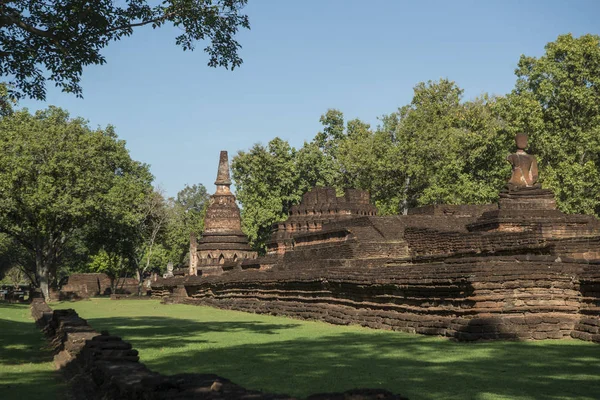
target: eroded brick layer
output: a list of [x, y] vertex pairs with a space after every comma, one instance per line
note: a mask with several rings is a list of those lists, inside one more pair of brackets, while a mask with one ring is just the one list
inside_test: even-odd
[[[187, 293], [167, 298], [171, 302], [211, 305], [215, 307], [317, 320], [338, 324], [354, 323], [373, 328], [390, 329], [415, 333], [441, 335], [464, 340], [487, 339], [557, 339], [572, 336], [598, 341], [598, 335], [584, 337], [576, 331], [592, 335], [598, 333], [599, 279], [597, 272], [599, 265], [588, 265], [575, 262], [555, 262], [552, 257], [542, 256], [522, 257], [491, 257], [486, 260], [474, 258], [454, 262], [414, 265], [389, 262], [361, 270], [351, 263], [321, 269], [307, 268], [268, 272], [246, 271], [225, 276], [200, 279], [192, 277], [181, 279], [180, 285]], [[594, 281], [593, 285], [589, 280], [580, 282], [580, 278], [585, 271]], [[582, 296], [582, 287], [586, 290], [587, 297]], [[587, 310], [591, 315], [582, 314]]]

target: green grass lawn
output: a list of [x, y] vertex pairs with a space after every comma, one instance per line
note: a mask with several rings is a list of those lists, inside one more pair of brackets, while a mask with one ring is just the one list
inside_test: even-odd
[[0, 399], [5, 400], [17, 399], [22, 400], [38, 399], [42, 400], [58, 399], [62, 398], [64, 386], [59, 375], [55, 370], [50, 350], [46, 347], [47, 343], [41, 332], [35, 325], [29, 309], [29, 305], [0, 303]]
[[141, 359], [152, 369], [166, 374], [187, 373], [216, 373], [248, 388], [301, 396], [323, 391], [342, 391], [357, 387], [385, 388], [413, 399], [600, 399], [600, 345], [574, 340], [555, 341], [458, 343], [446, 339], [367, 329], [355, 326], [336, 326], [328, 324], [185, 305], [162, 305], [157, 301], [138, 301], [95, 299], [91, 301], [55, 304], [55, 308], [74, 308], [97, 330], [107, 330], [128, 340], [140, 351]]

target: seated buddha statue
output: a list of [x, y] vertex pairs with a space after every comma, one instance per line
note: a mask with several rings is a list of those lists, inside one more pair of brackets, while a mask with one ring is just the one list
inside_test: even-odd
[[511, 191], [515, 191], [531, 189], [539, 189], [542, 187], [537, 183], [538, 179], [538, 171], [537, 162], [535, 156], [526, 153], [525, 150], [528, 144], [528, 139], [527, 135], [523, 133], [517, 134], [515, 139], [517, 147], [516, 153], [511, 154], [506, 158], [512, 166], [512, 175], [506, 186]]

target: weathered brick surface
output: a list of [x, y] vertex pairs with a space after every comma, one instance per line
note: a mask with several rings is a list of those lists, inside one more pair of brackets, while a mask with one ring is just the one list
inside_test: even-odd
[[309, 267], [267, 272], [247, 271], [226, 276], [202, 279], [190, 277], [181, 282], [186, 289], [188, 297], [169, 297], [167, 301], [191, 304], [202, 304], [223, 308], [260, 313], [278, 314], [339, 324], [356, 324], [376, 328], [445, 336], [465, 340], [488, 339], [545, 339], [569, 337], [579, 323], [582, 294], [578, 278], [587, 265], [574, 262], [555, 262], [552, 257], [543, 256], [497, 257], [463, 259], [459, 262], [413, 265], [397, 265], [391, 262], [361, 270], [346, 266], [340, 266], [317, 270]]
[[354, 189], [347, 189], [343, 196], [337, 197], [335, 187], [316, 187], [304, 194], [301, 203], [291, 207], [289, 218], [285, 221], [273, 225], [273, 233], [267, 244], [267, 254], [282, 254], [291, 249], [294, 238], [303, 233], [321, 231], [324, 225], [337, 221], [347, 220], [359, 216], [373, 216], [377, 214], [377, 208], [370, 204], [370, 196], [368, 192]]
[[[265, 393], [246, 389], [214, 374], [182, 374], [167, 376], [151, 371], [139, 361], [138, 351], [132, 348], [131, 344], [107, 332], [99, 333], [91, 327], [73, 310], [60, 310], [52, 311], [42, 299], [35, 299], [32, 303], [32, 315], [49, 338], [55, 353], [54, 362], [70, 382], [69, 398], [76, 400], [106, 400], [117, 399], [121, 400], [206, 399], [222, 400], [229, 399], [274, 399], [293, 399], [289, 396]], [[331, 400], [336, 399], [374, 399], [407, 400], [403, 397], [381, 389], [356, 389], [343, 393], [329, 393], [310, 396], [309, 399]]]
[[61, 288], [61, 294], [64, 296], [68, 296], [72, 293], [75, 297], [86, 298], [98, 295], [110, 294], [111, 284], [110, 278], [105, 273], [76, 273], [69, 276], [67, 284]]
[[574, 338], [591, 341], [600, 342], [600, 263], [594, 263], [585, 267], [581, 275], [580, 281], [581, 295], [581, 302], [580, 317], [572, 334]]
[[471, 205], [449, 205], [439, 204], [437, 205], [431, 205], [414, 208], [408, 210], [408, 215], [425, 215], [448, 216], [466, 216], [477, 217], [481, 216], [485, 212], [499, 209], [497, 204]]
[[[310, 235], [311, 239], [272, 261], [275, 267], [267, 271], [247, 269], [219, 277], [184, 277], [178, 279], [179, 295], [173, 296], [173, 280], [156, 281], [153, 287], [153, 294], [168, 298], [167, 302], [180, 302], [262, 313], [279, 314], [340, 324], [358, 324], [374, 328], [447, 336], [461, 340], [496, 339], [552, 339], [572, 336], [597, 341], [595, 324], [581, 320], [583, 312], [598, 316], [598, 289], [591, 282], [600, 279], [600, 262], [580, 257], [584, 250], [590, 252], [598, 237], [548, 239], [534, 232], [483, 232], [453, 231], [453, 224], [444, 224], [443, 217], [403, 217], [365, 217], [336, 223]], [[331, 233], [346, 231], [344, 239], [332, 242], [315, 240]], [[462, 226], [469, 218], [460, 218]], [[585, 287], [579, 281], [585, 277]]]

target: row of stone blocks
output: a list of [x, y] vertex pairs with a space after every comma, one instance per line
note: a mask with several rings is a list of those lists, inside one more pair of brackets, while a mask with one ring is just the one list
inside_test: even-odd
[[[126, 400], [207, 399], [214, 400], [237, 399], [258, 400], [293, 399], [289, 396], [248, 390], [214, 374], [183, 374], [167, 376], [152, 371], [139, 361], [138, 352], [127, 342], [106, 332], [98, 333], [73, 310], [52, 310], [42, 299], [34, 299], [31, 306], [33, 318], [48, 337], [55, 354], [54, 359], [56, 365], [69, 381], [69, 395], [71, 399], [102, 400]], [[367, 400], [371, 399], [392, 400], [407, 400], [403, 397], [381, 389], [356, 389], [341, 393], [326, 393], [309, 396], [307, 400]]]
[[520, 260], [510, 257], [488, 258], [485, 262], [475, 259], [462, 259], [458, 264], [390, 265], [361, 269], [333, 265], [325, 269], [309, 268], [268, 272], [246, 272], [242, 274], [210, 278], [181, 280], [177, 287], [169, 287], [167, 280], [159, 287], [153, 287], [154, 296], [162, 296], [166, 301], [199, 304], [250, 312], [275, 314], [339, 324], [358, 324], [374, 328], [445, 336], [463, 340], [492, 339], [545, 339], [576, 338], [600, 342], [600, 272], [597, 265], [572, 262], [556, 262], [546, 257], [533, 256]]
[[410, 333], [445, 336], [463, 341], [486, 340], [533, 340], [570, 338], [575, 321], [573, 317], [562, 314], [529, 315], [523, 314], [510, 317], [489, 316], [474, 318], [461, 318], [438, 315], [426, 315], [388, 310], [363, 309], [359, 310], [352, 307], [327, 303], [308, 303], [300, 301], [278, 300], [262, 301], [262, 299], [239, 299], [221, 297], [217, 299], [196, 297], [180, 299], [169, 298], [164, 301], [188, 304], [204, 305], [240, 311], [288, 316], [301, 319], [316, 320], [340, 325], [355, 324], [375, 329], [395, 330]]

